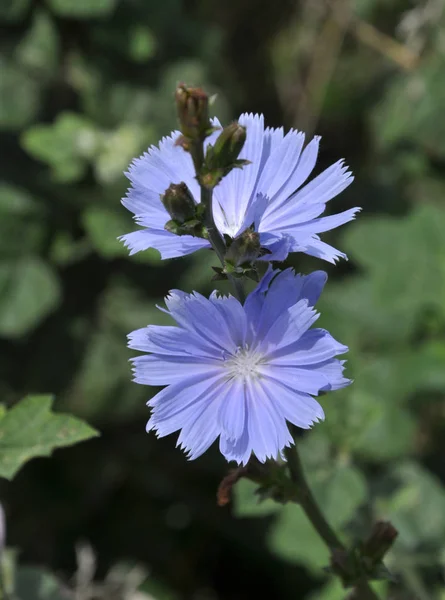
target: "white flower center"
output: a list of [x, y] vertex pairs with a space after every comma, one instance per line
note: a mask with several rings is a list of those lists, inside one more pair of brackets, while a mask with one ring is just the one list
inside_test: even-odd
[[225, 362], [225, 367], [227, 368], [230, 378], [240, 378], [245, 381], [249, 378], [258, 378], [260, 374], [259, 371], [259, 367], [264, 363], [264, 359], [263, 355], [247, 347], [239, 347], [235, 354], [230, 356]]

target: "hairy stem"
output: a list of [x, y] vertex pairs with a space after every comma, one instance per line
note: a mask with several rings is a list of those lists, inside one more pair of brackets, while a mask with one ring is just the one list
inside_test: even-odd
[[[312, 525], [331, 552], [334, 550], [346, 551], [346, 548], [325, 518], [307, 482], [296, 443], [292, 447], [285, 448], [285, 453], [290, 476], [297, 489], [297, 494], [298, 502]], [[349, 599], [362, 600], [379, 600], [377, 596], [370, 586], [367, 580], [363, 579], [356, 584]]]

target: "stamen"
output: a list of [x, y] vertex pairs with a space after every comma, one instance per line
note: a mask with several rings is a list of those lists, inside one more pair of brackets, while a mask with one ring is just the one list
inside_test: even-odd
[[233, 355], [225, 361], [225, 367], [227, 368], [230, 378], [240, 378], [245, 381], [249, 378], [255, 378], [259, 377], [259, 367], [264, 361], [264, 356], [261, 354], [251, 349], [247, 346], [243, 347], [239, 347], [234, 355]]

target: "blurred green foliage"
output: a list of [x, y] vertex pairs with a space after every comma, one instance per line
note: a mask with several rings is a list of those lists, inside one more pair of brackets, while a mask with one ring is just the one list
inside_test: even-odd
[[166, 323], [155, 306], [172, 286], [209, 293], [213, 255], [205, 251], [188, 258], [161, 263], [155, 250], [131, 257], [116, 238], [134, 227], [129, 214], [118, 204], [128, 185], [122, 174], [132, 159], [176, 127], [172, 93], [178, 81], [201, 85], [217, 97], [213, 110], [224, 122], [244, 111], [264, 111], [268, 125], [294, 127], [323, 135], [319, 169], [344, 156], [357, 180], [335, 203], [335, 211], [359, 205], [364, 209], [356, 222], [324, 237], [346, 251], [350, 261], [333, 268], [299, 255], [288, 262], [302, 272], [325, 267], [331, 277], [320, 302], [321, 324], [350, 348], [347, 374], [356, 380], [351, 387], [322, 398], [327, 420], [300, 439], [307, 473], [323, 508], [347, 541], [367, 535], [375, 519], [391, 519], [400, 535], [386, 562], [398, 583], [379, 587], [381, 595], [400, 600], [442, 598], [445, 545], [445, 233], [445, 93], [444, 10], [442, 1], [362, 0], [351, 1], [349, 19], [336, 19], [330, 2], [181, 1], [109, 0], [6, 0], [0, 3], [0, 122], [2, 154], [0, 169], [0, 400], [10, 406], [29, 393], [56, 393], [56, 410], [90, 419], [104, 433], [100, 440], [25, 467], [13, 483], [0, 485], [8, 519], [10, 544], [22, 548], [24, 562], [41, 563], [68, 578], [75, 568], [73, 546], [81, 536], [98, 548], [100, 569], [127, 558], [142, 560], [166, 590], [155, 595], [207, 600], [270, 597], [332, 600], [344, 597], [336, 583], [324, 583], [328, 554], [297, 507], [257, 503], [252, 484], [239, 482], [231, 514], [215, 507], [215, 488], [227, 469], [215, 448], [194, 464], [187, 463], [171, 440], [158, 441], [144, 433], [145, 403], [152, 390], [132, 384], [125, 334], [149, 323]]

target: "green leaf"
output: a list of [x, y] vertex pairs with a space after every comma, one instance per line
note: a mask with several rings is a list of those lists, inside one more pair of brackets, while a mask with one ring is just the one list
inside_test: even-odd
[[60, 182], [71, 182], [81, 179], [85, 173], [88, 162], [96, 154], [99, 140], [96, 128], [86, 118], [74, 113], [62, 113], [52, 125], [36, 125], [27, 130], [21, 138], [23, 148], [34, 157], [47, 163], [51, 168], [55, 179]]
[[145, 294], [131, 286], [130, 282], [125, 278], [117, 278], [110, 283], [106, 292], [102, 297], [102, 317], [105, 322], [109, 322], [112, 326], [125, 335], [129, 332], [149, 324], [158, 325], [171, 325], [172, 321], [171, 317], [167, 315], [156, 307], [157, 305], [162, 306], [165, 301], [161, 298], [155, 298], [151, 299]]
[[276, 524], [271, 530], [268, 540], [268, 544], [272, 552], [285, 559], [291, 562], [295, 562], [303, 565], [310, 570], [317, 572], [323, 567], [329, 565], [329, 551], [314, 529], [299, 505], [292, 504], [288, 504], [281, 510]]
[[23, 216], [33, 215], [41, 213], [41, 207], [37, 204], [32, 196], [24, 189], [5, 183], [0, 183], [0, 215], [2, 220], [6, 215]]
[[255, 492], [258, 488], [258, 484], [246, 479], [241, 479], [234, 487], [233, 501], [234, 509], [234, 515], [239, 518], [248, 517], [259, 517], [276, 513], [282, 509], [282, 506], [270, 498], [261, 502], [259, 497]]
[[382, 461], [400, 456], [411, 451], [417, 426], [416, 418], [402, 405], [406, 398], [414, 389], [414, 372], [410, 373], [408, 369], [413, 367], [407, 359], [406, 365], [394, 355], [385, 356], [380, 359], [371, 358], [366, 355], [352, 358], [354, 385], [336, 394], [336, 402], [327, 402], [325, 406], [326, 420], [324, 431], [336, 447], [365, 456], [371, 461]]
[[442, 117], [445, 100], [445, 81], [442, 75], [445, 67], [444, 57], [439, 53], [423, 63], [422, 67], [406, 75], [400, 75], [391, 86], [383, 100], [378, 105], [375, 115], [375, 134], [382, 147], [389, 148], [393, 145], [407, 140], [415, 142], [429, 152], [445, 157], [445, 123]]
[[32, 25], [25, 36], [21, 41], [16, 50], [17, 61], [32, 72], [34, 69], [41, 76], [43, 75], [48, 76], [52, 74], [57, 66], [59, 47], [59, 42], [56, 29], [53, 22], [46, 12], [40, 11], [36, 11]]
[[104, 17], [110, 14], [114, 9], [117, 3], [117, 0], [77, 0], [74, 2], [71, 0], [48, 0], [48, 4], [55, 13], [64, 17], [77, 18], [83, 18], [88, 19], [94, 17]]
[[127, 168], [129, 164], [134, 157], [139, 155], [146, 146], [147, 133], [140, 124], [126, 123], [120, 126], [116, 129], [102, 134], [99, 151], [95, 159], [95, 163], [94, 167], [97, 178], [100, 182], [108, 184], [123, 179], [123, 173]]
[[321, 303], [320, 310], [328, 313], [339, 334], [344, 333], [350, 338], [341, 340], [346, 343], [359, 342], [368, 346], [374, 341], [387, 340], [393, 343], [407, 338], [414, 333], [419, 320], [426, 311], [435, 311], [445, 319], [445, 235], [445, 210], [439, 206], [425, 204], [418, 206], [405, 218], [392, 218], [384, 217], [363, 219], [345, 233], [343, 246], [351, 257], [366, 269], [366, 276], [354, 277], [329, 290]]
[[97, 436], [97, 432], [87, 424], [72, 416], [63, 414], [56, 414], [51, 411], [53, 400], [51, 395], [38, 395], [27, 397], [8, 410], [0, 419], [0, 476], [11, 479], [26, 461], [38, 456], [49, 456], [55, 448], [69, 446], [81, 441]]
[[40, 203], [23, 189], [7, 184], [0, 184], [0, 253], [3, 258], [10, 257], [18, 258], [18, 256], [40, 251], [47, 234], [47, 225], [45, 221], [45, 211]]
[[34, 567], [19, 567], [16, 572], [15, 591], [14, 597], [18, 600], [74, 600], [74, 594], [70, 592], [58, 581], [54, 575], [42, 569]]
[[[362, 473], [354, 467], [343, 465], [339, 463], [335, 464], [330, 461], [316, 469], [307, 468], [306, 471], [310, 486], [319, 505], [327, 520], [340, 534], [341, 528], [354, 518], [357, 510], [367, 500], [367, 490], [366, 481]], [[329, 552], [324, 543], [319, 537], [300, 506], [293, 504], [287, 504], [279, 512], [277, 522], [273, 527], [268, 541], [272, 551], [287, 560], [299, 563], [316, 572], [321, 568], [329, 563]]]
[[312, 479], [313, 483], [313, 491], [324, 512], [327, 519], [334, 528], [339, 528], [351, 521], [354, 517], [358, 508], [367, 501], [367, 486], [365, 477], [357, 468], [350, 466], [339, 464], [333, 468], [328, 467], [326, 471], [321, 473], [317, 480], [317, 472]]
[[0, 20], [4, 20], [12, 22], [18, 21], [24, 17], [28, 9], [30, 4], [30, 0], [3, 0], [0, 4]]
[[129, 35], [129, 47], [128, 52], [130, 57], [137, 62], [144, 62], [151, 58], [155, 55], [157, 43], [156, 44], [156, 39], [152, 31], [147, 27], [143, 25], [136, 25]]
[[121, 210], [118, 212], [109, 208], [100, 206], [90, 206], [83, 212], [82, 219], [83, 225], [96, 251], [102, 256], [106, 258], [114, 258], [122, 256], [128, 257], [128, 249], [117, 238], [130, 231], [133, 227], [132, 221], [128, 218], [128, 214]]
[[[131, 368], [129, 362], [131, 354], [126, 345], [125, 334], [117, 335], [111, 328], [94, 332], [85, 350], [82, 364], [79, 369], [69, 391], [67, 405], [70, 411], [87, 418], [106, 412], [108, 418], [124, 413], [135, 395], [140, 400], [141, 396], [139, 386], [131, 385]], [[130, 389], [126, 391], [124, 403], [122, 399], [122, 387], [127, 383]], [[143, 401], [139, 406], [144, 407]], [[147, 389], [144, 394], [147, 396]], [[121, 398], [117, 403], [117, 398]]]
[[61, 293], [58, 278], [48, 265], [35, 256], [18, 259], [4, 260], [0, 262], [0, 336], [15, 338], [20, 337], [35, 327], [49, 314], [56, 308], [60, 301]]
[[395, 545], [409, 550], [413, 550], [423, 544], [432, 544], [439, 548], [443, 547], [445, 536], [445, 488], [439, 480], [419, 465], [411, 462], [406, 462], [392, 468], [388, 475], [399, 484], [397, 488], [389, 497], [382, 501], [378, 507], [379, 512], [394, 525], [399, 532], [399, 537]]
[[39, 107], [40, 97], [40, 83], [17, 65], [11, 63], [7, 63], [0, 58], [0, 69], [1, 73], [0, 82], [0, 129], [11, 130], [20, 129], [34, 119]]

